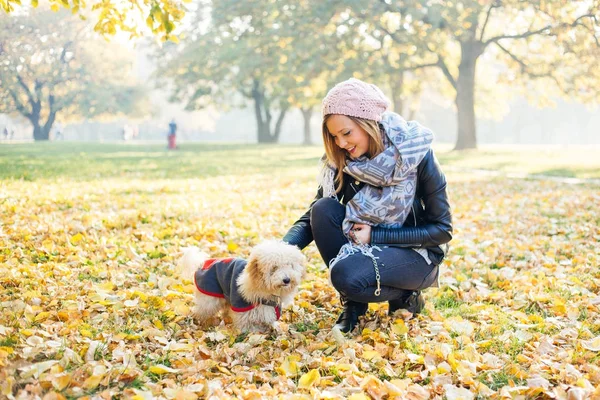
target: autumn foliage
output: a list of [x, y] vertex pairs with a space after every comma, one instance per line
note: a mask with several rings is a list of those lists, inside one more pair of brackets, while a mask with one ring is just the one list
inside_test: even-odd
[[414, 320], [402, 313], [388, 318], [386, 304], [372, 304], [356, 335], [342, 336], [330, 330], [340, 310], [339, 298], [328, 282], [327, 272], [313, 244], [305, 250], [310, 270], [293, 307], [282, 314], [282, 332], [242, 335], [227, 324], [203, 330], [191, 319], [192, 287], [177, 277], [174, 264], [183, 245], [197, 244], [214, 256], [247, 256], [251, 246], [266, 238], [279, 238], [307, 206], [314, 193], [319, 150], [288, 147], [196, 147], [194, 152], [167, 153], [161, 150], [131, 146], [97, 149], [87, 147], [63, 160], [36, 164], [38, 147], [25, 158], [15, 158], [14, 174], [0, 181], [0, 388], [1, 397], [81, 398], [241, 398], [460, 399], [541, 398], [583, 399], [600, 397], [600, 248], [600, 197], [594, 184], [572, 185], [552, 181], [493, 178], [462, 172], [448, 172], [455, 227], [450, 255], [443, 264], [440, 288], [425, 291], [426, 310]]

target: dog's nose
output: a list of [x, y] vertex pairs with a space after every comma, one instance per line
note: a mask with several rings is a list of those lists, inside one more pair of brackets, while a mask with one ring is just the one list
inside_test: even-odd
[[286, 285], [290, 283], [291, 281], [291, 279], [287, 277], [283, 279], [283, 283]]

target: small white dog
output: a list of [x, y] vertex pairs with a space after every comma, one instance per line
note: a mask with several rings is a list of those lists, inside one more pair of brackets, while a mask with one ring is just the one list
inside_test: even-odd
[[298, 248], [283, 242], [273, 240], [264, 242], [253, 248], [248, 261], [236, 258], [213, 259], [194, 247], [185, 249], [180, 264], [183, 277], [193, 281], [197, 290], [195, 292], [196, 299], [194, 311], [195, 316], [200, 323], [204, 323], [220, 311], [229, 312], [236, 327], [242, 331], [259, 331], [269, 327], [274, 327], [280, 316], [281, 308], [291, 304], [299, 286], [305, 275], [305, 257]]

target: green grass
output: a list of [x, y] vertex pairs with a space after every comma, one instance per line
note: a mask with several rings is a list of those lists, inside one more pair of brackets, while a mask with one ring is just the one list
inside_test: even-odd
[[0, 179], [21, 179], [30, 181], [60, 177], [82, 181], [112, 177], [146, 179], [191, 178], [238, 174], [266, 173], [301, 167], [314, 167], [318, 165], [321, 150], [315, 146], [311, 147], [268, 145], [228, 145], [186, 144], [176, 151], [168, 151], [161, 145], [111, 144], [85, 143], [50, 143], [0, 145]]
[[[82, 181], [109, 178], [137, 178], [141, 179], [190, 178], [238, 174], [268, 173], [290, 171], [300, 168], [315, 169], [323, 152], [322, 146], [234, 144], [208, 144], [190, 143], [182, 144], [177, 151], [167, 151], [163, 145], [145, 144], [110, 144], [67, 142], [47, 142], [49, 143], [9, 144], [0, 145], [0, 179], [20, 179], [33, 181], [60, 178]], [[600, 151], [593, 147], [571, 147], [566, 149], [519, 146], [481, 146], [480, 150], [453, 152], [448, 145], [438, 145], [435, 151], [442, 165], [452, 171], [487, 170], [502, 174], [543, 175], [588, 179], [600, 179]]]
[[565, 148], [547, 146], [509, 145], [483, 145], [477, 150], [452, 151], [449, 146], [442, 145], [437, 148], [437, 155], [442, 165], [452, 166], [458, 170], [480, 169], [503, 174], [515, 174], [527, 176], [536, 176], [540, 175], [564, 178], [593, 179], [600, 179], [600, 146], [572, 146]]
[[494, 390], [498, 390], [503, 387], [511, 384], [511, 382], [515, 385], [521, 385], [526, 383], [526, 381], [515, 376], [509, 374], [503, 371], [495, 372], [483, 373], [479, 378], [479, 380], [487, 385], [490, 389]]

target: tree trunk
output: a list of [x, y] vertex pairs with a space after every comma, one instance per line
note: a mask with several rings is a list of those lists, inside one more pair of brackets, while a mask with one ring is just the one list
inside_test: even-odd
[[33, 135], [34, 141], [38, 141], [47, 140], [50, 138], [45, 138], [43, 137], [42, 128], [39, 124], [33, 124]]
[[280, 135], [281, 131], [282, 124], [286, 113], [289, 107], [285, 107], [281, 109], [275, 126], [275, 130], [274, 130], [272, 143], [277, 143]]
[[469, 41], [461, 43], [461, 61], [459, 67], [459, 71], [456, 88], [457, 93], [456, 100], [458, 124], [457, 140], [454, 150], [473, 149], [477, 148], [476, 134], [475, 103], [475, 80], [476, 62], [483, 49], [480, 42]]
[[269, 143], [271, 135], [270, 132], [270, 124], [264, 120], [263, 116], [264, 100], [264, 90], [260, 86], [260, 82], [254, 78], [252, 92], [252, 97], [254, 101], [254, 105], [255, 115], [257, 126], [257, 139], [258, 143]]
[[41, 125], [40, 122], [41, 117], [40, 116], [41, 106], [36, 103], [32, 108], [32, 113], [28, 115], [28, 119], [29, 119], [33, 127], [33, 135], [34, 141], [45, 141], [49, 140], [50, 126], [47, 124]]
[[276, 143], [279, 137], [283, 120], [288, 109], [288, 107], [282, 108], [278, 117], [273, 134], [271, 132], [271, 124], [272, 116], [269, 103], [265, 97], [264, 90], [260, 85], [261, 84], [256, 78], [253, 83], [252, 93], [252, 97], [254, 100], [255, 115], [257, 123], [257, 133], [258, 143]]
[[308, 108], [301, 108], [302, 116], [303, 114], [304, 124], [304, 134], [303, 145], [310, 145], [312, 144], [311, 135], [310, 123], [312, 116], [313, 110], [312, 106]]
[[51, 129], [55, 121], [57, 110], [55, 109], [54, 96], [55, 95], [49, 95], [48, 98], [49, 109], [50, 109], [49, 115], [42, 129], [45, 135], [46, 139], [43, 140], [48, 140], [50, 135]]
[[397, 74], [390, 74], [390, 85], [392, 93], [393, 111], [398, 114], [403, 115], [404, 109], [404, 103], [403, 99], [402, 92], [404, 81], [404, 71], [401, 71]]
[[45, 124], [43, 125], [40, 124], [39, 115], [37, 120], [29, 119], [33, 126], [33, 135], [34, 141], [45, 141], [49, 140], [50, 136], [50, 132], [54, 122], [55, 118], [55, 113], [51, 113], [51, 114]]

